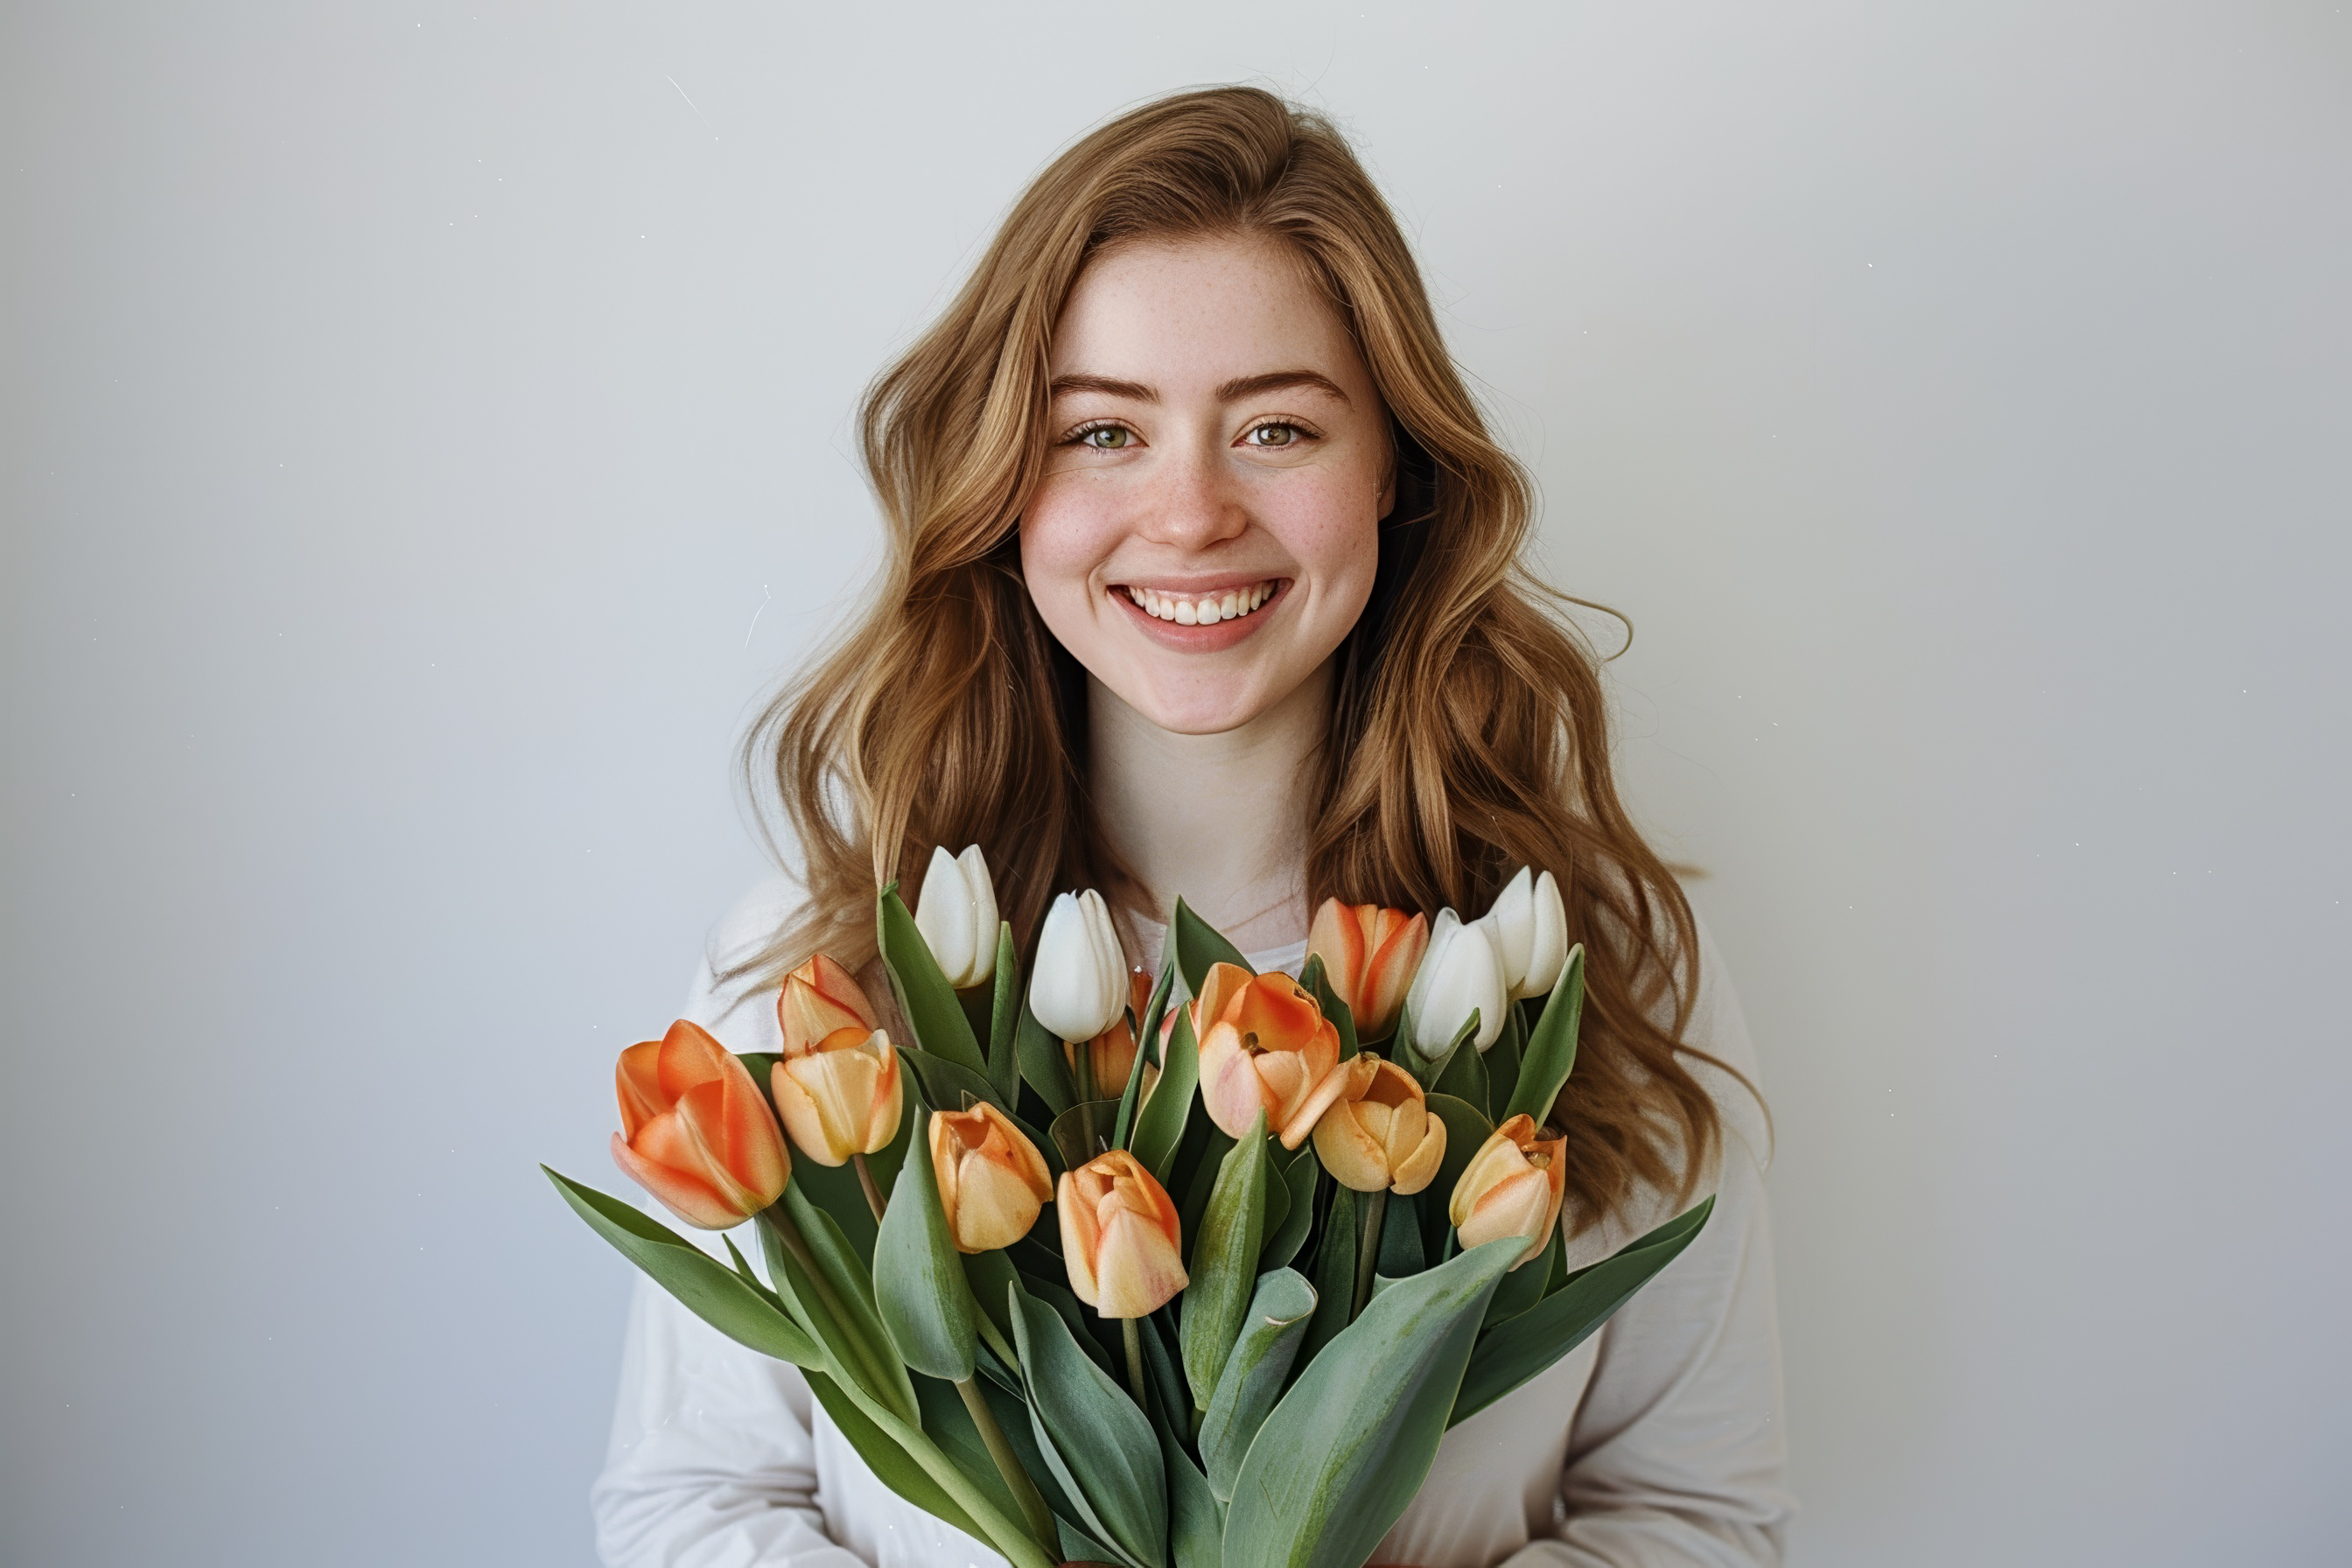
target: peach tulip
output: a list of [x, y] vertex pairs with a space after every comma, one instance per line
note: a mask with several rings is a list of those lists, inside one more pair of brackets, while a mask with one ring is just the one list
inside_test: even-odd
[[623, 1131], [614, 1135], [612, 1148], [616, 1163], [681, 1220], [700, 1229], [723, 1230], [733, 1227], [778, 1201], [790, 1176], [790, 1156], [774, 1118], [747, 1068], [709, 1034], [689, 1021], [678, 1020], [662, 1039], [632, 1045], [620, 1055], [615, 1079]]
[[1254, 975], [1235, 965], [1214, 964], [1192, 1006], [1199, 1049], [1200, 1088], [1212, 1121], [1232, 1137], [1243, 1137], [1261, 1109], [1286, 1149], [1297, 1149], [1346, 1086], [1336, 1075], [1339, 1043], [1336, 1026], [1323, 1016], [1315, 997], [1286, 973]]
[[877, 1013], [852, 973], [829, 957], [819, 952], [788, 974], [780, 992], [777, 1005], [784, 1057], [806, 1055], [840, 1030], [858, 1026], [861, 1037], [881, 1026]]
[[1107, 1320], [1144, 1317], [1164, 1304], [1190, 1283], [1181, 1255], [1180, 1221], [1176, 1207], [1154, 1176], [1126, 1150], [1111, 1150], [1061, 1176], [1055, 1197], [1064, 1258], [1073, 1292]]
[[838, 1167], [854, 1155], [875, 1152], [888, 1146], [897, 1134], [904, 1106], [899, 1061], [885, 1031], [852, 1026], [835, 1030], [803, 1053], [780, 1058], [772, 1068], [771, 1089], [778, 1115], [793, 1143], [810, 1159], [826, 1167]]
[[1349, 906], [1331, 897], [1319, 907], [1309, 931], [1307, 954], [1321, 957], [1331, 987], [1348, 1005], [1360, 1039], [1383, 1038], [1392, 1028], [1430, 936], [1426, 917], [1373, 904]]
[[1402, 1196], [1419, 1193], [1433, 1180], [1444, 1153], [1446, 1132], [1444, 1121], [1428, 1112], [1423, 1087], [1396, 1065], [1366, 1052], [1342, 1064], [1337, 1074], [1346, 1084], [1342, 1094], [1316, 1124], [1313, 1134], [1318, 1159], [1340, 1184], [1360, 1192], [1392, 1190]]
[[[1123, 1013], [1108, 1029], [1082, 1043], [1064, 1042], [1065, 1057], [1076, 1082], [1080, 1079], [1080, 1053], [1084, 1053], [1097, 1098], [1114, 1099], [1122, 1095], [1134, 1064], [1138, 1048], [1128, 1013]], [[1155, 980], [1149, 973], [1139, 970], [1130, 973], [1131, 1015], [1139, 1025], [1148, 1008]], [[1158, 1078], [1158, 1069], [1147, 1065], [1141, 1098], [1147, 1099]], [[1163, 1052], [1167, 1037], [1165, 1020], [1162, 1031]]]
[[1005, 1247], [1029, 1232], [1055, 1189], [1048, 1167], [1035, 1146], [995, 1106], [981, 1101], [966, 1111], [933, 1111], [928, 1131], [939, 1194], [955, 1246], [961, 1253], [975, 1254]]
[[1448, 1214], [1465, 1249], [1507, 1237], [1526, 1237], [1528, 1246], [1513, 1268], [1541, 1255], [1558, 1221], [1563, 1199], [1565, 1133], [1548, 1125], [1538, 1131], [1531, 1116], [1523, 1113], [1511, 1117], [1496, 1129], [1465, 1167], [1452, 1194]]

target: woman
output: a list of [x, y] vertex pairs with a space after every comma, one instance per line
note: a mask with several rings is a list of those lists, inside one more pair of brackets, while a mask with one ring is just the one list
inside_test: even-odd
[[[1568, 1129], [1570, 1266], [1597, 1258], [1713, 1189], [1715, 1217], [1690, 1251], [1576, 1353], [1448, 1436], [1430, 1477], [1379, 1555], [1421, 1567], [1776, 1563], [1784, 1520], [1777, 1347], [1749, 1047], [1735, 1004], [1675, 883], [1632, 826], [1612, 787], [1598, 668], [1517, 564], [1532, 514], [1527, 477], [1492, 440], [1447, 355], [1409, 248], [1376, 190], [1331, 126], [1256, 89], [1223, 89], [1169, 97], [1112, 121], [1062, 155], [1024, 195], [954, 304], [868, 395], [864, 450], [892, 537], [881, 594], [832, 656], [772, 706], [746, 752], [780, 790], [798, 875], [747, 898], [716, 934], [688, 1012], [739, 1051], [774, 1048], [773, 985], [812, 951], [870, 964], [877, 880], [917, 886], [934, 847], [983, 846], [1015, 933], [1033, 933], [1055, 890], [1093, 885], [1118, 904], [1130, 960], [1157, 964], [1162, 911], [1179, 893], [1267, 969], [1300, 963], [1314, 900], [1483, 910], [1521, 864], [1553, 869], [1589, 959], [1586, 1022], [1575, 1075], [1553, 1118]], [[601, 1547], [611, 1564], [908, 1565], [992, 1562], [992, 1554], [887, 1493], [815, 1406], [796, 1371], [738, 1349], [642, 1282], [633, 1312], [611, 1456], [594, 1493]]]

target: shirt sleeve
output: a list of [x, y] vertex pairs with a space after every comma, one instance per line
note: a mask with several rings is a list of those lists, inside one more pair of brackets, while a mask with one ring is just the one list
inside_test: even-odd
[[[1506, 1568], [1764, 1568], [1780, 1563], [1793, 1500], [1786, 1490], [1780, 1368], [1768, 1209], [1762, 1165], [1769, 1137], [1751, 1096], [1726, 1074], [1703, 1068], [1723, 1116], [1725, 1151], [1710, 1221], [1687, 1250], [1621, 1310], [1601, 1331], [1596, 1367], [1570, 1433], [1554, 1538], [1534, 1542], [1507, 1559]], [[1701, 931], [1702, 988], [1688, 1038], [1755, 1081], [1754, 1054], [1717, 953]]]
[[[615, 1411], [605, 1464], [590, 1494], [599, 1552], [607, 1568], [865, 1568], [862, 1558], [829, 1539], [817, 1499], [812, 1393], [798, 1368], [757, 1354], [706, 1325], [646, 1278], [638, 1278], [629, 1312]], [[685, 1014], [738, 1052], [773, 1048], [774, 1017], [765, 992], [750, 997], [719, 983], [718, 973], [772, 931], [792, 908], [789, 884], [771, 883], [754, 890], [722, 921], [698, 967]]]

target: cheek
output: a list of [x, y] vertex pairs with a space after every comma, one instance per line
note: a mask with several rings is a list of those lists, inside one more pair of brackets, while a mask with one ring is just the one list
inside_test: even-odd
[[1091, 594], [1091, 574], [1108, 556], [1119, 532], [1106, 508], [1086, 485], [1049, 480], [1043, 484], [1024, 513], [1019, 529], [1020, 554], [1024, 580], [1042, 608], [1086, 600]]
[[1331, 610], [1351, 620], [1368, 597], [1377, 563], [1379, 486], [1360, 475], [1334, 471], [1298, 476], [1305, 481], [1288, 489], [1264, 510], [1264, 520], [1321, 595], [1329, 596]]

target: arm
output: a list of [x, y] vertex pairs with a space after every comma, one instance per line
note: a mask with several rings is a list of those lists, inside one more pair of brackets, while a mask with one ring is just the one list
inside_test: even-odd
[[[862, 1568], [861, 1558], [829, 1539], [817, 1504], [811, 1392], [797, 1368], [760, 1356], [711, 1330], [646, 1278], [637, 1279], [628, 1321], [616, 1408], [605, 1466], [590, 1493], [600, 1557], [613, 1568]], [[691, 987], [685, 1014], [737, 1050], [772, 1048], [776, 1025], [765, 995], [743, 999], [720, 990], [715, 967], [771, 931], [791, 909], [789, 885], [772, 882], [753, 892], [722, 923]]]
[[[1709, 1073], [1723, 1118], [1726, 1148], [1714, 1213], [1693, 1246], [1602, 1328], [1594, 1373], [1572, 1426], [1560, 1489], [1566, 1516], [1554, 1539], [1533, 1543], [1507, 1559], [1507, 1568], [1752, 1568], [1780, 1563], [1793, 1500], [1786, 1490], [1780, 1373], [1768, 1210], [1759, 1152], [1769, 1145], [1760, 1118], [1744, 1089]], [[1717, 952], [1702, 931], [1702, 990], [1689, 1035], [1692, 1042], [1755, 1078], [1754, 1055]]]

